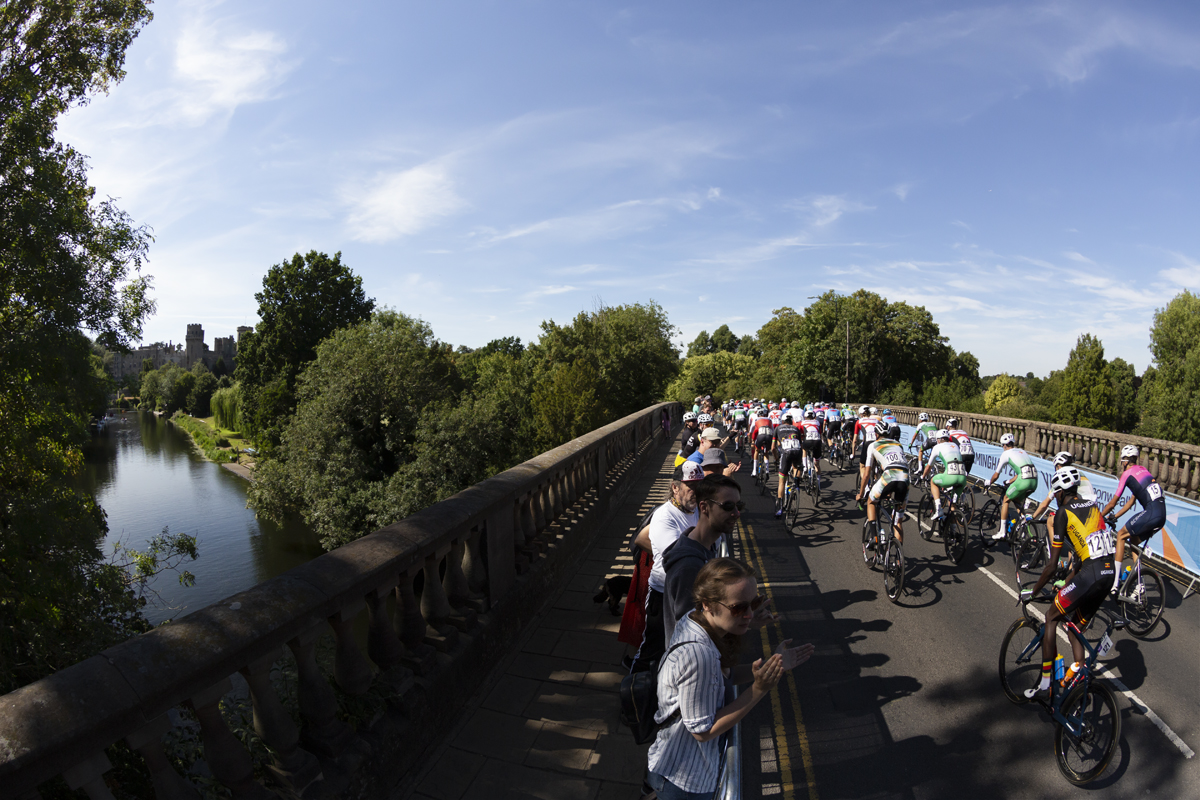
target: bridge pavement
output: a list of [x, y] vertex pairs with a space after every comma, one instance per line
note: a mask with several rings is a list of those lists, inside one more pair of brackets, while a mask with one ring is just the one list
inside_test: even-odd
[[[759, 493], [746, 469], [738, 474], [748, 506], [734, 543], [735, 553], [753, 564], [782, 619], [759, 633], [764, 651], [786, 638], [817, 643], [815, 658], [792, 673], [743, 723], [744, 797], [822, 798], [1101, 797], [1200, 797], [1200, 768], [1154, 724], [1144, 709], [1152, 709], [1188, 751], [1200, 744], [1200, 615], [1171, 585], [1162, 627], [1144, 642], [1121, 634], [1107, 664], [1137, 698], [1120, 697], [1123, 724], [1121, 749], [1104, 775], [1086, 789], [1070, 786], [1054, 766], [1052, 724], [1033, 707], [1009, 705], [997, 685], [996, 662], [1001, 636], [1018, 612], [1006, 588], [1008, 555], [974, 542], [959, 568], [947, 562], [938, 543], [920, 540], [911, 522], [905, 544], [909, 585], [899, 605], [886, 601], [880, 573], [867, 570], [857, 550], [862, 516], [852, 505], [853, 476], [827, 467], [822, 507], [812, 509], [806, 497], [799, 523], [790, 530], [772, 516], [772, 499]], [[625, 648], [614, 637], [620, 620], [591, 599], [606, 575], [630, 573], [632, 561], [623, 550], [629, 531], [647, 510], [666, 498], [673, 457], [662, 446], [606, 534], [597, 540], [575, 573], [480, 690], [454, 732], [440, 747], [407, 796], [418, 798], [637, 798], [647, 752], [618, 724], [616, 692]]]

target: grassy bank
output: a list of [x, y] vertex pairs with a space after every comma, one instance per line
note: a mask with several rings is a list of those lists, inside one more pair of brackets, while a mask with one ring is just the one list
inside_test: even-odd
[[185, 415], [181, 412], [178, 412], [169, 420], [189, 434], [196, 446], [209, 460], [220, 463], [237, 462], [238, 458], [233, 449], [232, 441], [210, 425], [202, 420]]

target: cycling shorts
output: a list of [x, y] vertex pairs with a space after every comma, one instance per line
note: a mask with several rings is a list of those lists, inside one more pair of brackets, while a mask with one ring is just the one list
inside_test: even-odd
[[1152, 502], [1149, 508], [1143, 510], [1130, 519], [1126, 526], [1129, 532], [1129, 544], [1140, 544], [1148, 540], [1164, 526], [1166, 521], [1166, 512], [1165, 499], [1161, 498]]
[[1112, 587], [1115, 574], [1113, 557], [1108, 557], [1088, 559], [1075, 574], [1072, 580], [1057, 593], [1054, 601], [1057, 608], [1066, 618], [1071, 619], [1081, 627], [1085, 626], [1101, 605]]
[[802, 461], [800, 456], [801, 450], [787, 450], [781, 451], [779, 458], [779, 472], [784, 475], [788, 474], [790, 470], [794, 469], [799, 470], [802, 466]]
[[965, 489], [967, 484], [967, 477], [964, 475], [949, 475], [945, 473], [937, 473], [931, 477], [932, 483], [942, 489], [961, 491]]
[[773, 435], [768, 432], [757, 436], [753, 444], [760, 450], [766, 450], [770, 447], [773, 440]]
[[962, 459], [965, 471], [967, 475], [970, 475], [973, 465], [975, 456], [972, 452], [971, 454], [962, 454]]
[[875, 483], [870, 490], [869, 497], [870, 502], [877, 503], [885, 496], [889, 494], [894, 495], [898, 510], [903, 510], [906, 504], [909, 487], [909, 483], [906, 476], [900, 477], [889, 477], [886, 472]]
[[748, 419], [744, 417], [740, 419], [734, 419], [734, 427], [738, 429], [745, 430], [748, 428]]
[[1014, 502], [1020, 504], [1037, 488], [1038, 484], [1037, 478], [1022, 479], [1018, 478], [1010, 483], [1006, 491], [1005, 496], [1011, 503]]
[[866, 443], [861, 442], [856, 445], [855, 450], [854, 457], [858, 460], [860, 465], [864, 464], [866, 459]]
[[822, 442], [819, 440], [805, 440], [802, 445], [802, 449], [810, 454], [813, 458], [820, 458], [822, 455]]

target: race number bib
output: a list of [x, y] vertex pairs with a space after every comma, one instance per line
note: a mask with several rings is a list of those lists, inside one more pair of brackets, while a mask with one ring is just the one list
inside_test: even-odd
[[864, 440], [868, 442], [872, 442], [876, 440], [877, 434], [875, 427], [876, 426], [871, 425], [863, 427]]
[[1020, 469], [1020, 479], [1037, 479], [1037, 471], [1035, 465], [1023, 465]]
[[780, 444], [782, 450], [787, 451], [797, 450], [800, 444], [799, 439], [783, 439]]
[[952, 476], [962, 476], [966, 474], [964, 465], [960, 462], [948, 462], [946, 465], [945, 474]]
[[817, 441], [820, 437], [818, 430], [815, 428], [806, 428], [806, 439], [810, 441]]
[[1152, 502], [1160, 499], [1164, 496], [1160, 485], [1156, 483], [1151, 483], [1147, 488], [1148, 497]]
[[898, 468], [907, 468], [907, 461], [902, 452], [897, 452], [893, 451], [886, 454], [886, 463], [885, 468], [889, 469]]
[[1091, 557], [1101, 557], [1115, 554], [1115, 543], [1112, 531], [1109, 528], [1087, 535], [1087, 545], [1089, 553]]
[[973, 455], [973, 449], [972, 445], [970, 441], [964, 440], [958, 440], [960, 451], [963, 455]]

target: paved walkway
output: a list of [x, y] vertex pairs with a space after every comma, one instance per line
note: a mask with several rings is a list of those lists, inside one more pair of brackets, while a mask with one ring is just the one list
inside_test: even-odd
[[499, 664], [463, 716], [463, 720], [432, 759], [430, 768], [420, 777], [413, 797], [443, 800], [494, 800], [535, 797], [547, 800], [626, 800], [639, 797], [648, 745], [638, 746], [618, 719], [618, 692], [626, 646], [616, 640], [620, 617], [612, 615], [607, 604], [592, 601], [607, 576], [632, 573], [633, 561], [625, 547], [631, 530], [649, 510], [668, 497], [674, 456], [664, 444], [647, 456], [647, 466], [634, 483], [610, 530], [596, 540], [575, 574], [550, 605], [526, 629], [518, 646]]

